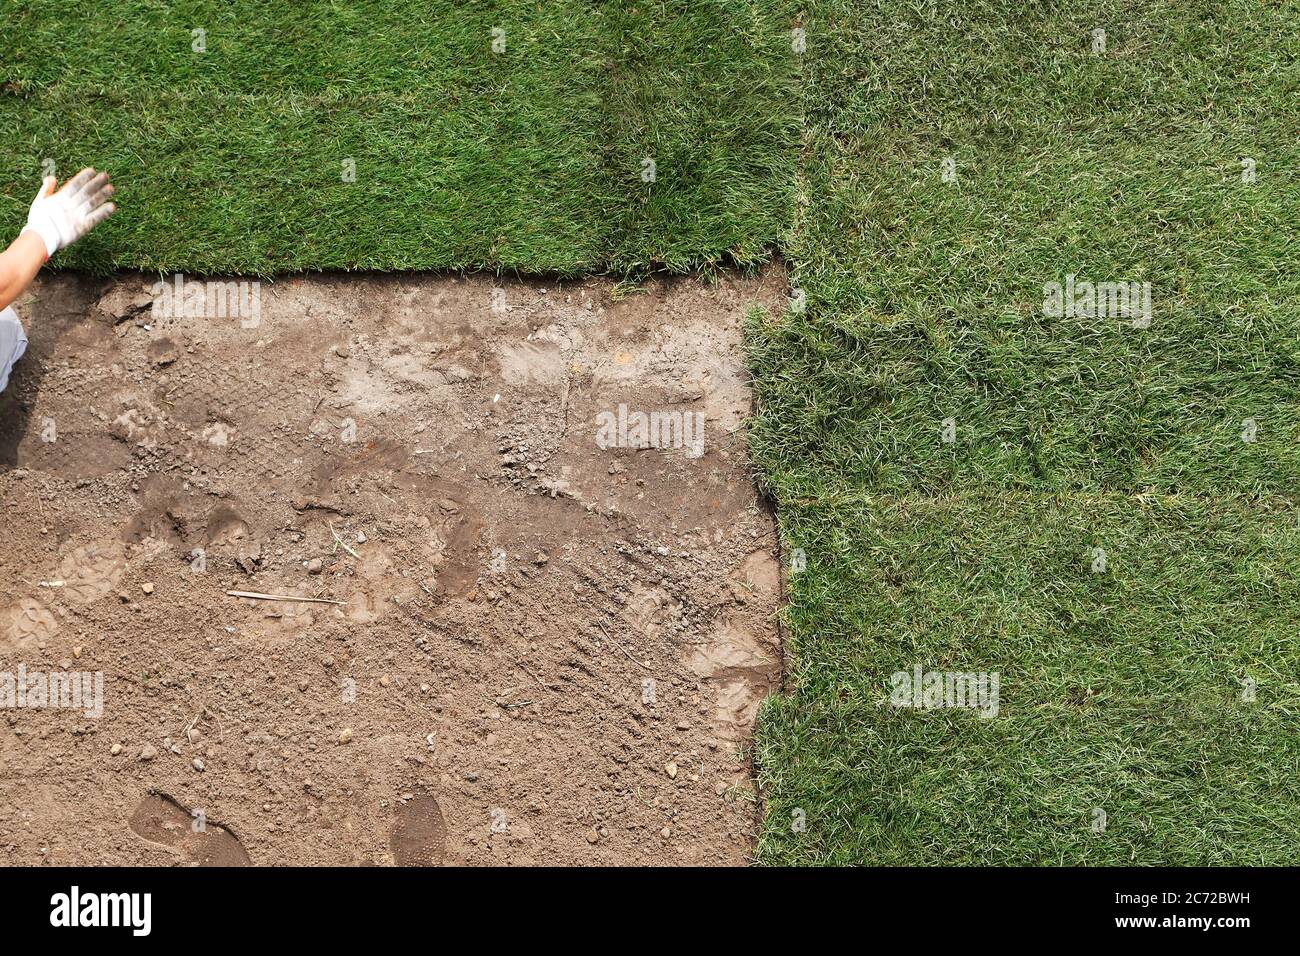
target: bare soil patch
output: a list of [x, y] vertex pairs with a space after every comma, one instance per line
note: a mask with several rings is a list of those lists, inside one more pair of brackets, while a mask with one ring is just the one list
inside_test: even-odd
[[[624, 298], [608, 280], [517, 282], [486, 276], [321, 276], [262, 284], [259, 318], [159, 316], [149, 310], [151, 277], [45, 277], [19, 307], [32, 343], [0, 405], [0, 670], [103, 672], [103, 716], [53, 708], [0, 710], [0, 861], [11, 864], [739, 864], [749, 859], [758, 811], [746, 751], [757, 703], [781, 682], [781, 656], [775, 620], [780, 588], [774, 523], [753, 489], [742, 433], [750, 407], [739, 326], [749, 305], [783, 303], [784, 278], [775, 267], [754, 278], [660, 280]], [[599, 415], [703, 413], [704, 448], [599, 447]], [[229, 597], [230, 590], [321, 599], [324, 604]]]

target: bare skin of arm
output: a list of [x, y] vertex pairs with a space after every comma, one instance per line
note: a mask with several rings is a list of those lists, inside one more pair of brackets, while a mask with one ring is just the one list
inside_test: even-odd
[[32, 232], [24, 232], [0, 254], [0, 311], [9, 306], [21, 295], [46, 261], [46, 248], [40, 237]]

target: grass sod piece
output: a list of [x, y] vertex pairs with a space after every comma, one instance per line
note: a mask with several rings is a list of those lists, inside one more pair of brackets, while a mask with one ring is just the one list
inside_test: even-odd
[[[758, 261], [779, 240], [794, 171], [792, 54], [781, 4], [710, 4], [706, 7], [514, 3], [496, 4], [272, 5], [246, 2], [234, 4], [141, 5], [121, 30], [106, 27], [121, 16], [87, 10], [63, 33], [68, 14], [45, 2], [19, 3], [7, 30], [17, 38], [0, 85], [0, 129], [11, 158], [0, 166], [0, 226], [18, 228], [47, 157], [62, 171], [90, 163], [111, 170], [132, 215], [116, 216], [96, 242], [70, 248], [60, 263], [97, 270], [126, 267], [271, 274], [313, 268], [492, 268], [534, 273], [643, 270], [648, 263], [678, 270], [723, 260]], [[658, 182], [653, 203], [632, 198], [640, 183], [621, 157], [638, 154], [649, 141], [682, 173]], [[356, 182], [343, 182], [341, 166], [355, 161]], [[202, 28], [204, 52], [194, 53], [191, 30]], [[620, 66], [621, 50], [650, 47]], [[649, 99], [628, 90], [660, 90]]]
[[792, 218], [797, 159], [799, 58], [794, 51], [792, 31], [798, 20], [798, 6], [783, 2], [748, 4], [711, 0], [658, 7], [639, 3], [604, 5], [603, 24], [609, 35], [608, 113], [614, 125], [609, 157], [610, 178], [618, 192], [619, 225], [612, 260], [629, 270], [667, 269], [679, 271], [729, 260], [747, 265], [769, 260], [777, 242], [784, 239]]
[[[1015, 495], [926, 498], [891, 497], [786, 509], [781, 515], [786, 546], [803, 548], [808, 566], [792, 577], [787, 633], [794, 664], [784, 696], [764, 703], [757, 756], [768, 803], [758, 854], [767, 863], [964, 864], [1145, 864], [1286, 863], [1299, 839], [1300, 746], [1292, 729], [1300, 704], [1296, 631], [1300, 623], [1300, 533], [1288, 502], [1226, 503], [1194, 499]], [[898, 708], [889, 704], [890, 676], [919, 664], [927, 670], [1000, 673], [998, 715], [984, 720], [972, 710]], [[1105, 832], [1094, 832], [1096, 808], [1106, 812]], [[1105, 570], [1096, 572], [1095, 548], [1106, 550]], [[1255, 682], [1255, 700], [1245, 700], [1248, 678]]]
[[[756, 446], [773, 482], [794, 496], [825, 493], [838, 486], [932, 493], [989, 482], [1004, 487], [1287, 493], [1295, 478], [1300, 311], [1298, 150], [1294, 134], [1297, 72], [1284, 68], [1300, 47], [1300, 20], [1276, 5], [1016, 4], [984, 2], [951, 11], [900, 4], [816, 4], [809, 24], [801, 219], [785, 252], [808, 302], [807, 315], [773, 326], [773, 340], [757, 350], [757, 383], [766, 409]], [[1043, 314], [1044, 285], [1073, 273], [1093, 280], [1150, 282], [1153, 324], [1142, 330], [1123, 319], [1049, 318]], [[1109, 26], [1106, 53], [1091, 52], [1092, 30]], [[957, 424], [955, 447], [939, 438], [947, 417]], [[1256, 181], [1242, 182], [1244, 156], [1255, 160]], [[955, 183], [943, 182], [942, 162], [954, 158]], [[1253, 420], [1255, 443], [1240, 440]]]
[[[254, 3], [245, 12], [195, 4], [189, 16], [156, 10], [143, 16], [157, 31], [137, 27], [120, 42], [104, 36], [98, 48], [72, 47], [86, 73], [70, 68], [57, 85], [0, 98], [0, 123], [8, 141], [30, 161], [50, 154], [64, 169], [91, 162], [112, 170], [125, 206], [91, 245], [73, 247], [68, 264], [103, 270], [117, 266], [267, 274], [310, 268], [382, 268], [506, 264], [532, 271], [577, 271], [597, 261], [610, 242], [598, 144], [602, 134], [595, 29], [572, 9], [538, 13], [524, 7], [501, 13], [512, 21], [505, 53], [493, 53], [487, 15], [453, 7], [388, 6], [363, 29], [347, 11], [322, 4], [308, 23], [302, 10], [262, 10]], [[149, 72], [104, 86], [96, 69], [125, 58]], [[186, 23], [212, 23], [202, 55], [192, 52]], [[4, 194], [24, 198], [31, 183], [8, 165]], [[355, 181], [344, 181], [346, 160], [355, 163]], [[273, 67], [292, 50], [297, 64]]]

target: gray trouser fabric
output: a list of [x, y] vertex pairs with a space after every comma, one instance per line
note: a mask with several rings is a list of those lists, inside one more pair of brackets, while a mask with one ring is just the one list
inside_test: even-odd
[[27, 346], [27, 339], [18, 317], [12, 306], [0, 311], [0, 392], [7, 387], [12, 368], [25, 353]]

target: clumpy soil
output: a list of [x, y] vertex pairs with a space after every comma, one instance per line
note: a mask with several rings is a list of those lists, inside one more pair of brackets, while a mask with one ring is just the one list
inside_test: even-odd
[[[658, 280], [627, 294], [607, 280], [518, 282], [486, 276], [322, 276], [261, 284], [261, 318], [167, 318], [149, 310], [151, 277], [47, 276], [17, 306], [32, 343], [0, 405], [0, 671], [102, 671], [105, 709], [98, 719], [67, 709], [0, 709], [0, 863], [13, 865], [538, 864], [741, 864], [749, 858], [761, 805], [752, 785], [747, 750], [757, 703], [781, 684], [782, 660], [776, 624], [780, 579], [774, 522], [753, 487], [742, 435], [750, 407], [739, 329], [748, 308], [783, 306], [785, 278], [775, 266], [752, 278]], [[705, 451], [597, 446], [598, 414], [628, 410], [705, 413]], [[301, 603], [230, 596], [228, 590], [313, 597], [338, 603]]]

